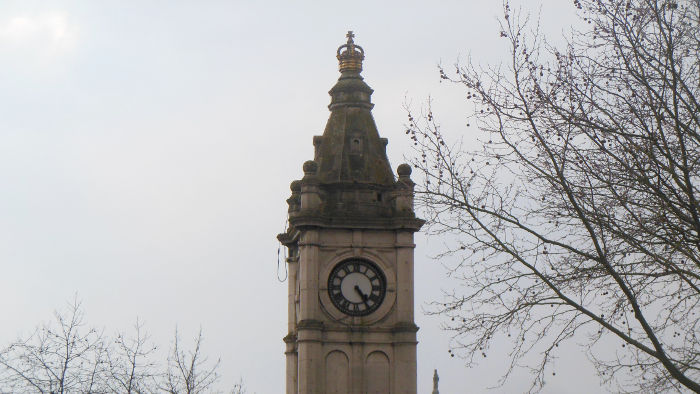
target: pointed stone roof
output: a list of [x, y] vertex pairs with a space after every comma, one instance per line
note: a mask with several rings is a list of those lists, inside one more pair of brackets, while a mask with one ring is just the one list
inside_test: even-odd
[[364, 81], [361, 75], [364, 51], [361, 47], [354, 44], [354, 34], [348, 31], [347, 42], [338, 49], [337, 54], [341, 75], [335, 85], [329, 92], [331, 99], [329, 107], [331, 113], [322, 136], [314, 138], [316, 151], [314, 160], [319, 164], [318, 178], [320, 183], [361, 183], [390, 186], [394, 184], [394, 177], [386, 153], [387, 140], [380, 137], [371, 112], [372, 107], [371, 98], [373, 91]]
[[433, 389], [432, 394], [439, 394], [438, 384], [439, 380], [437, 369], [434, 370], [433, 381]]
[[330, 115], [323, 135], [314, 137], [313, 141], [315, 149], [314, 158], [303, 164], [304, 177], [291, 183], [291, 195], [287, 202], [289, 206], [289, 229], [278, 237], [284, 244], [295, 243], [296, 230], [306, 227], [382, 229], [404, 229], [417, 232], [425, 221], [415, 217], [413, 206], [414, 184], [410, 177], [412, 168], [406, 163], [397, 167], [398, 180], [394, 177], [386, 153], [387, 139], [380, 136], [371, 113], [372, 106], [371, 99], [372, 90], [364, 81], [361, 75], [364, 50], [353, 42], [354, 35], [349, 31], [347, 43], [338, 48], [337, 55], [341, 75], [329, 93], [331, 97]]

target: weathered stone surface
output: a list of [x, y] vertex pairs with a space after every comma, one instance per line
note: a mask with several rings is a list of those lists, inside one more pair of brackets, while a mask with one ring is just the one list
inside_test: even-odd
[[[285, 338], [287, 363], [287, 394], [332, 393], [416, 393], [416, 333], [418, 329], [414, 321], [414, 245], [413, 237], [423, 224], [423, 220], [416, 218], [413, 209], [413, 183], [410, 178], [411, 167], [403, 163], [397, 170], [398, 179], [394, 178], [386, 153], [387, 139], [380, 137], [371, 112], [371, 89], [360, 76], [364, 51], [354, 43], [350, 32], [348, 43], [338, 49], [341, 76], [331, 91], [330, 116], [323, 135], [312, 138], [315, 149], [314, 160], [303, 163], [303, 179], [290, 183], [292, 194], [289, 200], [289, 228], [277, 237], [288, 249], [289, 278], [288, 299], [288, 334]], [[329, 276], [335, 266], [350, 259], [369, 260], [380, 269], [385, 277], [386, 295], [379, 307], [372, 312], [361, 316], [348, 315], [336, 308], [329, 297]]]

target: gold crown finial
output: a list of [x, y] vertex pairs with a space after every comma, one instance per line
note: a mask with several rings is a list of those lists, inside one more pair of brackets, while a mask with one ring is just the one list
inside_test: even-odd
[[339, 67], [341, 74], [347, 71], [360, 73], [362, 70], [362, 61], [364, 58], [364, 50], [359, 46], [354, 44], [354, 39], [355, 35], [351, 30], [346, 35], [347, 39], [347, 43], [339, 47], [337, 51], [337, 57], [339, 61]]

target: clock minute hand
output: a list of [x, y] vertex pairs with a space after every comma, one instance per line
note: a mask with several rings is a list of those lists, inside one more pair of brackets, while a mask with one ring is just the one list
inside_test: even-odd
[[369, 305], [367, 301], [368, 297], [368, 296], [364, 294], [358, 285], [355, 285], [354, 287], [355, 291], [359, 294], [363, 302], [366, 306], [368, 309], [369, 307]]

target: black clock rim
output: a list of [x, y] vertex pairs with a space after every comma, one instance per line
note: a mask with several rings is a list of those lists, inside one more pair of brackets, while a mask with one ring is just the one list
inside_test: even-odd
[[[376, 311], [384, 302], [386, 295], [386, 278], [384, 272], [379, 266], [379, 265], [368, 259], [364, 258], [350, 258], [341, 261], [334, 266], [328, 277], [327, 286], [327, 290], [331, 303], [342, 313], [355, 317], [366, 316]], [[337, 271], [344, 265], [351, 262], [359, 262], [371, 266], [378, 275], [380, 280], [380, 284], [381, 288], [379, 301], [372, 307], [364, 310], [355, 312], [342, 308], [335, 300], [331, 292], [331, 282]]]

